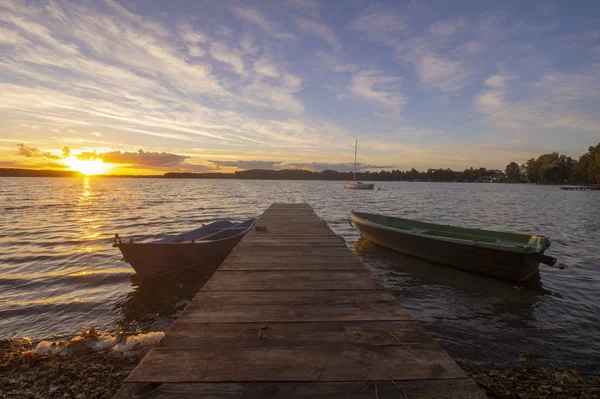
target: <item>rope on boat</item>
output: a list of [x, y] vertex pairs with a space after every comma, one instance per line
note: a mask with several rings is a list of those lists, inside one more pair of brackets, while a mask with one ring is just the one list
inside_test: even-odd
[[[80, 273], [101, 267], [119, 261], [119, 259], [116, 259], [99, 264], [85, 268], [59, 275], [53, 277], [49, 279], [44, 281], [44, 283], [51, 281], [74, 274]], [[0, 294], [15, 289], [17, 289], [36, 284], [36, 283], [32, 282], [28, 282], [23, 284], [11, 287], [8, 287], [3, 290], [0, 290]]]

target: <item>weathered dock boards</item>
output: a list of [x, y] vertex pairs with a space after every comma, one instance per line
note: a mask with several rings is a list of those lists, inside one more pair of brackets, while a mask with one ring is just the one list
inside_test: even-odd
[[560, 188], [562, 189], [560, 190], [580, 191], [600, 191], [600, 186], [565, 186]]
[[292, 397], [313, 398], [485, 398], [476, 385], [395, 299], [314, 212], [308, 204], [274, 204], [261, 216], [258, 226], [265, 226], [267, 231], [251, 231], [241, 242], [187, 307], [158, 346], [152, 349], [127, 379], [115, 398], [288, 398]]

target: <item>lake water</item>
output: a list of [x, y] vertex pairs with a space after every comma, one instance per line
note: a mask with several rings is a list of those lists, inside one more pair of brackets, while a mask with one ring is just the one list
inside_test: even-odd
[[[0, 178], [0, 338], [27, 337], [35, 340], [52, 337], [71, 337], [93, 326], [106, 332], [165, 330], [209, 276], [194, 275], [176, 276], [158, 285], [135, 285], [130, 278], [134, 271], [122, 261], [119, 250], [111, 247], [114, 233], [140, 240], [178, 233], [219, 218], [244, 219], [261, 213], [273, 202], [308, 202], [397, 298], [431, 332], [454, 358], [471, 364], [516, 363], [520, 354], [530, 353], [536, 359], [562, 365], [599, 370], [600, 359], [600, 192], [567, 192], [553, 186], [489, 184], [377, 182], [375, 191], [345, 190], [342, 182], [296, 181], [263, 181], [93, 178]], [[348, 214], [351, 209], [376, 212], [434, 222], [547, 235], [553, 239], [548, 255], [557, 257], [564, 270], [542, 266], [540, 276], [523, 287], [442, 267], [369, 245], [349, 224]]]

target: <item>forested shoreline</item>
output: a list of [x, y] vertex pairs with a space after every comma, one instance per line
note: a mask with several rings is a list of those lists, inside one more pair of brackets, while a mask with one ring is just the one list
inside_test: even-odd
[[576, 159], [555, 152], [541, 155], [537, 159], [532, 158], [520, 165], [515, 162], [509, 163], [506, 168], [507, 180], [514, 181], [519, 176], [526, 175], [528, 180], [534, 182], [550, 184], [561, 184], [565, 183], [578, 184], [600, 184], [600, 143], [595, 146], [590, 146], [587, 152]]
[[[572, 184], [589, 185], [600, 184], [600, 143], [595, 146], [590, 146], [587, 152], [583, 154], [577, 159], [555, 152], [543, 154], [536, 158], [532, 158], [521, 164], [513, 161], [508, 164], [504, 171], [490, 169], [483, 167], [475, 168], [471, 167], [462, 171], [455, 171], [449, 168], [429, 169], [425, 171], [420, 171], [414, 168], [405, 171], [399, 170], [383, 170], [376, 172], [362, 172], [357, 176], [360, 180], [369, 181], [413, 181], [436, 182], [476, 182], [480, 181], [509, 182], [523, 182], [545, 184]], [[128, 175], [101, 175], [97, 177], [158, 178], [233, 179], [280, 180], [312, 180], [347, 181], [353, 179], [353, 173], [328, 170], [318, 172], [300, 169], [269, 170], [265, 169], [251, 169], [227, 173], [204, 173], [170, 172], [160, 175], [148, 175], [144, 176]], [[77, 177], [82, 176], [79, 172], [67, 171], [15, 169], [0, 168], [0, 176], [25, 177]]]
[[[435, 169], [431, 168], [426, 171], [419, 171], [414, 168], [406, 171], [398, 170], [382, 170], [378, 172], [361, 172], [358, 177], [365, 181], [414, 181], [437, 182], [464, 182], [491, 181], [490, 176], [499, 177], [496, 181], [541, 183], [546, 184], [600, 184], [600, 143], [595, 146], [590, 146], [587, 152], [577, 159], [555, 152], [541, 155], [536, 158], [532, 158], [520, 165], [514, 161], [509, 163], [504, 171], [488, 169], [484, 167], [476, 168], [471, 167], [462, 171], [455, 171], [449, 168], [445, 169]], [[238, 179], [283, 180], [328, 180], [337, 181], [352, 180], [353, 172], [340, 172], [332, 170], [326, 170], [319, 172], [295, 169], [274, 170], [256, 169], [227, 173], [166, 173], [163, 177], [170, 178]]]

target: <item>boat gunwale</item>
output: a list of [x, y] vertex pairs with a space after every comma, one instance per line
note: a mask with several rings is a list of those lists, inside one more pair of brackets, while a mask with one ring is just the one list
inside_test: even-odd
[[[148, 245], [193, 245], [212, 244], [221, 242], [237, 238], [246, 234], [252, 229], [259, 219], [257, 216], [248, 227], [248, 228], [239, 233], [235, 235], [215, 240], [198, 240], [174, 242], [166, 242], [162, 243], [158, 242], [124, 242], [113, 244], [113, 247], [130, 246], [137, 245], [135, 246]], [[227, 228], [219, 231], [212, 234], [216, 234], [222, 231], [227, 230]], [[240, 224], [252, 219], [248, 219], [244, 221], [237, 224]]]
[[[523, 245], [519, 246], [515, 245], [507, 245], [496, 243], [480, 242], [480, 241], [446, 237], [440, 236], [428, 235], [421, 233], [417, 233], [402, 229], [388, 226], [383, 224], [379, 224], [360, 217], [352, 210], [350, 214], [350, 218], [352, 222], [358, 222], [352, 219], [356, 219], [362, 223], [375, 228], [380, 228], [386, 230], [423, 238], [434, 240], [438, 240], [471, 247], [473, 246], [473, 241], [477, 242], [476, 247], [515, 253], [523, 255], [528, 255], [541, 254], [545, 251], [538, 246], [537, 248], [527, 245]], [[399, 218], [391, 216], [393, 218], [412, 221], [409, 219]], [[373, 214], [369, 215], [385, 216], [386, 215]], [[365, 212], [361, 212], [359, 213], [370, 214]], [[415, 221], [419, 223], [427, 223], [425, 222], [421, 222]], [[539, 237], [543, 236], [535, 235]]]

